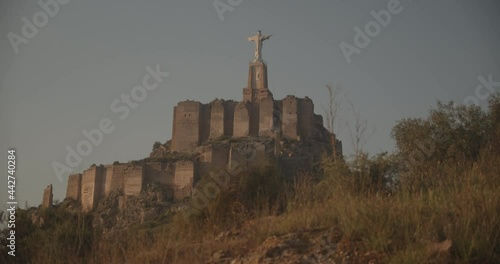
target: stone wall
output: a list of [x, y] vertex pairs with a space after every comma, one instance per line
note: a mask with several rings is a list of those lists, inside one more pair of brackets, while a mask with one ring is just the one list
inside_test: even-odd
[[[142, 165], [128, 164], [121, 164], [92, 166], [81, 174], [74, 174], [69, 177], [66, 197], [74, 199], [80, 202], [84, 211], [90, 211], [94, 209], [98, 202], [115, 190], [122, 190], [125, 195], [138, 196], [146, 183], [151, 183], [155, 182], [167, 186], [173, 186], [176, 172], [174, 163], [167, 163], [155, 162]], [[184, 164], [184, 174], [181, 174], [183, 166], [181, 165], [178, 177], [187, 175], [187, 168]], [[192, 174], [193, 179], [195, 171], [193, 169]], [[44, 194], [44, 201], [47, 196]]]
[[246, 101], [238, 103], [235, 107], [234, 114], [234, 121], [233, 136], [236, 137], [245, 137], [250, 135], [250, 120], [251, 106], [249, 102]]
[[106, 197], [106, 183], [108, 174], [107, 171], [107, 167], [102, 165], [98, 167], [100, 170], [100, 174], [101, 176], [96, 180], [98, 181], [97, 183], [98, 189], [96, 195], [96, 200], [98, 201]]
[[116, 165], [111, 165], [108, 170], [110, 170], [112, 175], [111, 177], [107, 178], [106, 188], [108, 189], [108, 194], [112, 191], [114, 190], [123, 188], [125, 182], [125, 178], [127, 174], [127, 171], [129, 164], [114, 164]]
[[221, 100], [217, 99], [210, 103], [211, 110], [210, 123], [210, 129], [209, 127], [210, 134], [209, 138], [212, 139], [216, 139], [222, 137], [224, 134], [225, 122], [224, 124], [225, 118], [225, 113], [226, 115], [224, 100]]
[[336, 140], [336, 144], [335, 144], [337, 155], [337, 156], [342, 157], [343, 155], [343, 150], [342, 141], [338, 140]]
[[199, 131], [199, 140], [197, 145], [196, 146], [203, 144], [203, 143], [208, 141], [210, 136], [211, 120], [211, 105], [209, 104], [201, 104], [200, 111], [200, 115], [199, 120], [200, 124]]
[[181, 188], [187, 187], [192, 185], [194, 178], [194, 162], [190, 161], [181, 161], [176, 163], [174, 181], [174, 186]]
[[225, 145], [215, 145], [211, 147], [212, 150], [212, 154], [211, 167], [215, 169], [226, 169], [228, 164], [228, 162], [229, 148]]
[[273, 131], [274, 127], [274, 101], [272, 97], [268, 97], [259, 101], [259, 119], [258, 130], [259, 128], [258, 134], [259, 136], [268, 137], [273, 137], [274, 135]]
[[52, 184], [49, 184], [44, 190], [42, 206], [42, 208], [49, 208], [53, 206], [53, 189]]
[[145, 165], [145, 172], [144, 181], [146, 182], [157, 183], [163, 185], [173, 185], [174, 176], [175, 170], [175, 163], [152, 162], [154, 163], [149, 163]]
[[199, 157], [199, 163], [200, 167], [199, 169], [200, 175], [208, 175], [209, 172], [214, 169], [227, 169], [229, 156], [229, 147], [226, 145], [210, 145], [203, 150]]
[[67, 198], [71, 198], [75, 200], [79, 201], [81, 196], [81, 188], [82, 174], [74, 174], [69, 176], [68, 181], [66, 195]]
[[175, 169], [174, 184], [174, 196], [177, 200], [191, 195], [193, 190], [194, 185], [197, 181], [196, 168], [195, 163], [191, 161], [181, 161], [176, 163]]
[[232, 143], [229, 149], [227, 165], [227, 168], [232, 171], [240, 169], [249, 169], [255, 167], [259, 167], [264, 165], [268, 165], [269, 160], [271, 157], [273, 150], [271, 149], [267, 149], [265, 144], [258, 142], [252, 142], [250, 143]]
[[249, 103], [250, 114], [249, 119], [249, 136], [253, 136], [254, 137], [258, 136], [259, 130], [259, 124], [260, 106], [259, 108], [260, 103], [259, 102], [255, 102], [253, 103]]
[[324, 126], [323, 117], [324, 116], [320, 115], [314, 114], [314, 119], [315, 125], [323, 127]]
[[113, 184], [118, 185], [114, 182], [113, 177], [113, 165], [105, 165], [103, 171], [104, 176], [105, 174], [104, 185], [104, 197], [108, 195], [112, 190], [112, 188]]
[[253, 102], [246, 100], [239, 102], [217, 99], [208, 104], [192, 101], [180, 102], [174, 109], [174, 122], [173, 127], [172, 150], [180, 152], [188, 152], [212, 139], [217, 139], [223, 136], [238, 137], [256, 136], [265, 137], [276, 137], [275, 131], [282, 130], [280, 136], [284, 138], [297, 139], [301, 136], [309, 136], [316, 125], [323, 125], [322, 116], [314, 114], [314, 105], [310, 97], [300, 98], [290, 95], [281, 100], [274, 100], [271, 93], [260, 96], [258, 100]]
[[141, 193], [144, 180], [144, 167], [142, 166], [131, 166], [127, 168], [127, 173], [124, 178], [125, 178], [123, 189], [124, 195], [132, 195], [137, 196]]
[[231, 136], [233, 135], [234, 127], [234, 118], [235, 108], [238, 103], [235, 101], [226, 101], [225, 104], [225, 110], [224, 129], [224, 135], [227, 136]]
[[103, 186], [101, 186], [102, 166], [92, 166], [83, 172], [82, 178], [82, 182], [81, 187], [82, 185], [81, 202], [83, 211], [91, 211], [94, 207], [96, 205], [97, 199], [100, 195], [100, 191], [103, 190]]
[[298, 102], [296, 96], [288, 96], [282, 100], [282, 121], [281, 119], [282, 125], [282, 135], [284, 138], [297, 139], [298, 135]]
[[310, 136], [312, 130], [314, 126], [315, 121], [314, 116], [314, 105], [311, 99], [307, 97], [303, 98], [305, 99], [297, 99], [298, 101], [298, 107], [297, 116], [298, 126], [297, 128], [299, 132], [299, 135]]

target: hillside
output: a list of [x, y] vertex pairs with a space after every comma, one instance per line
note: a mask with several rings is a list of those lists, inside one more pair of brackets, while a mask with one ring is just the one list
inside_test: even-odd
[[[427, 119], [403, 119], [392, 129], [399, 151], [396, 156], [383, 153], [370, 157], [363, 155], [345, 161], [326, 155], [317, 166], [317, 173], [304, 173], [292, 179], [286, 178], [272, 165], [242, 171], [223, 185], [215, 179], [198, 182], [194, 196], [179, 202], [172, 202], [160, 187], [151, 185], [139, 196], [120, 199], [120, 193], [114, 193], [99, 203], [95, 211], [84, 213], [69, 199], [49, 209], [33, 208], [19, 211], [20, 226], [16, 229], [24, 231], [19, 237], [19, 262], [54, 263], [498, 263], [500, 259], [500, 152], [500, 101], [498, 96], [491, 98], [488, 112], [482, 112], [479, 107], [442, 104], [431, 110]], [[211, 196], [196, 196], [197, 191], [224, 186]], [[410, 151], [412, 142], [433, 142], [432, 148], [414, 148]], [[0, 260], [6, 264], [6, 247], [0, 249]], [[417, 160], [408, 158], [416, 155], [417, 149], [423, 158]], [[8, 233], [4, 229], [2, 241]]]

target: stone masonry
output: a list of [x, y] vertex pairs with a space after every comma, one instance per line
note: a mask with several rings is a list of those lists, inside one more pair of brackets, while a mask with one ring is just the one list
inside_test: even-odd
[[[194, 184], [196, 170], [194, 169], [195, 165], [193, 162], [184, 161], [175, 163], [168, 163], [154, 162], [141, 165], [135, 165], [130, 163], [124, 164], [120, 164], [92, 166], [81, 174], [74, 174], [69, 177], [67, 187], [66, 198], [70, 198], [80, 202], [83, 211], [90, 211], [94, 209], [99, 201], [106, 197], [114, 190], [121, 190], [125, 196], [138, 196], [146, 183], [156, 183], [166, 186], [170, 186], [174, 189], [181, 189], [185, 192], [190, 192], [192, 188], [186, 188]], [[50, 204], [52, 201], [48, 194], [50, 185], [44, 192], [44, 201], [43, 205]]]
[[281, 137], [296, 140], [301, 136], [305, 137], [310, 136], [315, 124], [323, 124], [323, 116], [314, 114], [314, 104], [310, 98], [299, 98], [290, 95], [281, 100], [274, 100], [272, 94], [267, 87], [267, 68], [264, 62], [252, 62], [250, 66], [248, 87], [243, 90], [243, 98], [242, 102], [226, 101], [218, 99], [206, 104], [194, 101], [186, 101], [178, 103], [174, 108], [174, 113], [172, 145], [172, 151], [188, 152], [210, 140], [225, 137], [275, 137], [277, 131]]
[[[213, 170], [231, 169], [237, 167], [247, 168], [268, 163], [272, 157], [283, 159], [283, 164], [289, 172], [310, 168], [314, 158], [325, 150], [322, 146], [332, 135], [323, 126], [323, 117], [314, 113], [314, 105], [310, 97], [300, 98], [290, 95], [276, 101], [268, 87], [268, 77], [267, 66], [261, 57], [262, 42], [271, 37], [263, 35], [259, 31], [257, 35], [248, 39], [256, 44], [255, 58], [249, 64], [247, 87], [243, 88], [243, 99], [239, 101], [216, 99], [207, 104], [189, 100], [178, 103], [173, 110], [172, 138], [168, 151], [165, 145], [160, 146], [163, 152], [160, 157], [164, 160], [152, 160], [146, 163], [134, 163], [92, 166], [80, 174], [69, 175], [66, 197], [78, 201], [84, 211], [92, 211], [99, 202], [115, 190], [121, 190], [124, 196], [138, 196], [147, 184], [156, 183], [171, 188], [174, 199], [181, 199], [192, 194], [194, 186], [199, 179], [207, 175]], [[283, 150], [283, 144], [290, 141], [304, 142], [313, 147], [304, 153], [299, 149]], [[44, 192], [43, 207], [52, 206], [52, 187], [48, 186]], [[169, 155], [180, 154], [185, 155], [196, 154], [196, 158], [168, 160]], [[251, 140], [241, 143], [235, 141], [220, 143], [223, 139], [232, 139], [246, 138]], [[339, 141], [334, 144], [341, 157], [342, 145]], [[315, 148], [315, 153], [307, 152]]]
[[53, 189], [52, 184], [51, 184], [47, 186], [44, 191], [43, 198], [42, 208], [49, 208], [53, 206]]

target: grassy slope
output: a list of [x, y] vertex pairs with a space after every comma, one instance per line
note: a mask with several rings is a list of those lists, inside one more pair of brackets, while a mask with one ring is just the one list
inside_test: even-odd
[[[436, 184], [416, 192], [402, 188], [392, 193], [354, 188], [351, 182], [341, 180], [348, 172], [338, 166], [330, 166], [325, 173], [325, 178], [318, 182], [306, 177], [301, 180], [283, 185], [273, 172], [262, 172], [244, 176], [222, 192], [201, 214], [187, 220], [180, 214], [168, 223], [152, 228], [137, 228], [128, 230], [113, 240], [101, 243], [94, 237], [92, 246], [87, 249], [86, 243], [90, 244], [89, 236], [83, 225], [69, 225], [82, 222], [76, 218], [62, 217], [62, 212], [48, 213], [45, 220], [54, 222], [40, 229], [34, 228], [24, 238], [19, 252], [25, 254], [24, 259], [39, 263], [121, 263], [125, 261], [147, 263], [202, 263], [208, 261], [214, 252], [225, 250], [231, 252], [232, 257], [248, 254], [271, 236], [311, 230], [338, 229], [341, 234], [341, 244], [355, 245], [360, 254], [350, 255], [351, 263], [362, 262], [362, 252], [375, 252], [380, 263], [496, 263], [500, 261], [499, 249], [500, 227], [500, 178], [500, 155], [486, 155], [472, 166], [441, 166], [429, 169], [439, 178]], [[453, 241], [451, 249], [441, 254], [431, 250], [432, 245], [446, 239]], [[349, 250], [340, 251], [339, 247], [337, 254], [331, 258], [341, 261]], [[230, 230], [236, 234], [231, 238], [220, 239], [220, 233]], [[80, 256], [75, 256], [75, 250], [79, 250]]]

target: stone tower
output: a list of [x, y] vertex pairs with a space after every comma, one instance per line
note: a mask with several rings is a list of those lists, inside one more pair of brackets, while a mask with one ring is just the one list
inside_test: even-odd
[[262, 48], [263, 42], [271, 37], [271, 35], [261, 35], [261, 31], [258, 31], [257, 35], [248, 38], [249, 41], [255, 42], [255, 55], [253, 60], [249, 66], [248, 80], [247, 87], [243, 89], [243, 100], [252, 102], [269, 97], [273, 98], [272, 97], [272, 92], [268, 89], [267, 66], [262, 59]]
[[53, 205], [53, 189], [52, 184], [49, 184], [44, 190], [43, 197], [42, 208], [51, 208]]

